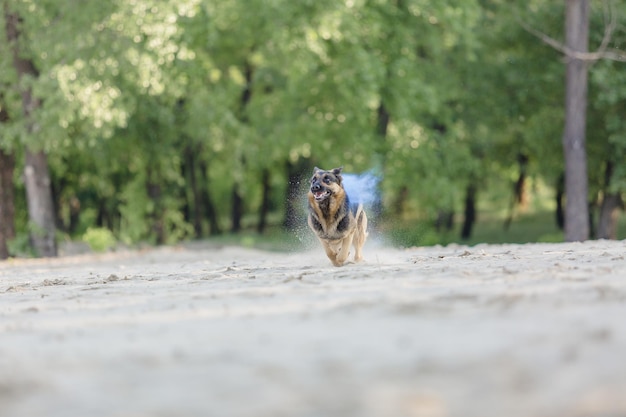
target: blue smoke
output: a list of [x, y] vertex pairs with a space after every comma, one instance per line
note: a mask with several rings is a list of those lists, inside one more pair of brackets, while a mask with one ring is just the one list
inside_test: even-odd
[[342, 174], [344, 187], [352, 204], [362, 204], [367, 208], [378, 208], [381, 203], [381, 196], [379, 186], [381, 178], [371, 171], [368, 171], [362, 174]]

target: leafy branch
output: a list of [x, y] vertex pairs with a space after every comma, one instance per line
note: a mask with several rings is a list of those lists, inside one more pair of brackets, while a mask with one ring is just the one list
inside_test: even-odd
[[617, 25], [616, 13], [614, 11], [614, 1], [603, 1], [604, 28], [604, 32], [602, 40], [597, 50], [593, 52], [586, 52], [574, 50], [563, 43], [551, 37], [545, 33], [533, 27], [519, 18], [516, 19], [523, 29], [540, 39], [541, 41], [570, 58], [586, 61], [594, 62], [602, 59], [606, 59], [621, 62], [626, 62], [626, 52], [619, 51], [614, 49], [608, 49]]

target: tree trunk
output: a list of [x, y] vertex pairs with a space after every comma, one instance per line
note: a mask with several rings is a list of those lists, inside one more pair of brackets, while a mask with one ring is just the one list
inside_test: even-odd
[[209, 189], [208, 167], [206, 161], [200, 159], [199, 163], [200, 181], [203, 185], [200, 192], [201, 192], [202, 204], [205, 209], [207, 218], [208, 218], [210, 228], [209, 233], [211, 235], [217, 235], [221, 234], [221, 230], [219, 224], [218, 214]]
[[[97, 208], [97, 213], [95, 222], [97, 227], [107, 228], [110, 230], [115, 230], [119, 228], [120, 224], [120, 214], [118, 210], [119, 203], [114, 196], [108, 197], [99, 195], [95, 197], [95, 201]], [[79, 217], [80, 214], [80, 201], [79, 199], [75, 208]], [[116, 189], [120, 189], [114, 182], [113, 184]]]
[[[75, 195], [64, 196], [63, 192], [70, 186], [69, 182], [65, 177], [57, 178], [51, 177], [51, 194], [54, 205], [53, 209], [55, 213], [55, 223], [57, 230], [59, 230], [70, 235], [74, 233], [79, 221], [80, 211], [80, 202]], [[67, 218], [63, 215], [67, 212]]]
[[25, 159], [24, 178], [27, 197], [28, 212], [31, 225], [30, 235], [31, 243], [35, 251], [38, 256], [57, 256], [57, 250], [55, 236], [55, 219], [52, 201], [49, 171], [47, 157], [43, 151], [34, 152], [27, 149]]
[[13, 177], [15, 165], [15, 156], [11, 153], [0, 150], [0, 259], [4, 259], [8, 258], [9, 254], [7, 242], [15, 237], [15, 214]]
[[241, 231], [241, 222], [243, 215], [243, 199], [240, 192], [238, 183], [234, 183], [233, 186], [231, 198], [231, 233], [237, 233]]
[[151, 222], [151, 230], [156, 239], [156, 243], [159, 245], [164, 244], [166, 240], [166, 234], [164, 222], [164, 211], [162, 201], [162, 189], [160, 183], [160, 181], [151, 179], [154, 177], [150, 168], [147, 175], [146, 188], [148, 197], [153, 203], [153, 211], [150, 216]]
[[[51, 189], [51, 185], [47, 157], [43, 151], [26, 148], [25, 155], [26, 160], [24, 172], [28, 211], [31, 224], [30, 237], [31, 242], [38, 256], [57, 256], [55, 237], [55, 220]], [[28, 77], [37, 78], [39, 74], [32, 61], [24, 58], [19, 43], [20, 36], [19, 27], [20, 18], [16, 13], [12, 13], [8, 7], [8, 2], [4, 2], [7, 38], [12, 48], [14, 66], [20, 81]], [[33, 112], [40, 107], [40, 101], [34, 97], [31, 87], [26, 87], [21, 90], [23, 112], [27, 125], [28, 133], [32, 135], [37, 130]]]
[[31, 224], [30, 229], [30, 242], [34, 249], [37, 256], [52, 257], [57, 255], [57, 248], [55, 236], [56, 231], [54, 210], [51, 192], [48, 162], [46, 154], [42, 151], [32, 151], [27, 149], [25, 155], [24, 179], [26, 191], [29, 220]]
[[191, 192], [191, 199], [187, 195], [186, 212], [186, 220], [193, 224], [195, 237], [198, 238], [202, 237], [203, 233], [202, 226], [202, 214], [203, 210], [202, 203], [202, 196], [198, 184], [196, 172], [196, 159], [199, 149], [195, 149], [189, 145], [185, 147], [184, 153], [185, 161], [183, 165], [183, 176], [188, 182], [188, 187]]
[[509, 209], [509, 214], [504, 223], [504, 231], [509, 229], [515, 215], [515, 210], [518, 205], [523, 208], [527, 204], [526, 190], [528, 159], [529, 159], [527, 155], [520, 153], [517, 158], [518, 162], [519, 170], [518, 178], [515, 183], [513, 189], [513, 195]]
[[437, 217], [435, 223], [435, 229], [438, 233], [443, 232], [448, 232], [452, 230], [454, 226], [454, 211], [450, 210], [442, 209], [437, 210]]
[[601, 239], [617, 239], [617, 234], [619, 210], [623, 207], [623, 202], [619, 193], [615, 193], [609, 192], [609, 189], [614, 169], [614, 165], [610, 160], [606, 163], [604, 183], [604, 191], [602, 201], [600, 207], [600, 212], [596, 234], [596, 238]]
[[461, 238], [464, 240], [471, 238], [472, 229], [476, 219], [476, 188], [474, 184], [469, 184], [466, 190], [465, 206], [464, 211], [464, 221], [461, 232]]
[[564, 230], [565, 218], [563, 206], [564, 192], [564, 174], [561, 174], [557, 180], [556, 189], [555, 202], [556, 200], [555, 218], [556, 224], [559, 230]]
[[623, 203], [621, 197], [618, 193], [610, 193], [604, 195], [600, 209], [600, 213], [597, 231], [597, 239], [617, 239], [617, 231], [619, 211], [623, 207]]
[[[249, 124], [249, 118], [247, 114], [247, 109], [252, 97], [252, 86], [254, 71], [252, 64], [247, 60], [244, 65], [244, 69], [245, 85], [240, 98], [239, 120], [244, 124]], [[241, 185], [238, 179], [235, 179], [235, 183], [233, 185], [231, 197], [231, 233], [238, 233], [241, 229], [241, 222], [244, 210], [243, 201], [240, 190]], [[241, 155], [241, 164], [242, 168], [245, 167], [245, 156]]]
[[[565, 194], [566, 198], [565, 217], [565, 241], [582, 241], [589, 238], [589, 217], [587, 197], [588, 187], [585, 137], [586, 123], [587, 87], [587, 66], [585, 62], [572, 56], [567, 56], [565, 108], [565, 126], [562, 142], [565, 160]], [[588, 48], [589, 13], [589, 0], [566, 0], [566, 46], [573, 51], [580, 52], [587, 52]]]
[[[231, 233], [237, 233], [241, 231], [241, 223], [244, 213], [244, 203], [242, 194], [241, 189], [243, 182], [241, 178], [235, 178], [232, 188], [231, 201]], [[240, 159], [240, 165], [237, 169], [241, 172], [245, 172], [246, 162], [245, 157], [241, 156]]]
[[[5, 259], [9, 257], [8, 241], [15, 237], [15, 213], [14, 190], [13, 178], [15, 166], [15, 157], [12, 151], [6, 152], [0, 148], [0, 259]], [[0, 123], [6, 123], [9, 119], [8, 113], [4, 107], [2, 101], [0, 101]]]
[[270, 176], [270, 172], [268, 168], [265, 168], [262, 173], [262, 200], [259, 215], [259, 221], [257, 227], [257, 231], [261, 234], [264, 232], [267, 225], [267, 216], [269, 212], [270, 206], [270, 195], [271, 191]]
[[[73, 195], [75, 196], [71, 196], [68, 202], [69, 208], [69, 216], [68, 233], [73, 234], [75, 233], [79, 225], [80, 217], [81, 205], [80, 201], [77, 196]], [[108, 227], [111, 229], [112, 231], [112, 227]]]
[[381, 100], [377, 112], [377, 127], [376, 129], [378, 134], [382, 139], [384, 141], [386, 137], [389, 123], [390, 123], [390, 117], [391, 117], [384, 104]]
[[240, 117], [239, 117], [242, 122], [247, 124], [249, 121], [246, 111], [247, 107], [251, 100], [252, 96], [252, 85], [254, 69], [248, 60], [246, 62], [244, 67], [245, 85], [240, 98]]

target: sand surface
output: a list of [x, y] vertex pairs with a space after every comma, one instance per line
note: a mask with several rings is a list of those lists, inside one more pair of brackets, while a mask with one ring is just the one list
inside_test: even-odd
[[180, 247], [97, 255], [86, 255], [39, 260], [0, 261], [0, 417], [69, 417], [210, 416], [223, 417], [443, 416], [486, 417], [626, 416], [626, 241], [591, 241], [587, 243], [433, 247], [403, 250], [384, 248], [367, 242], [364, 263], [333, 268], [320, 249], [294, 253], [272, 253], [232, 247]]

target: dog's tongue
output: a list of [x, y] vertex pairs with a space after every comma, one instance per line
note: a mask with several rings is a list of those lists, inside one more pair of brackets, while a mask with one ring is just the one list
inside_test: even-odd
[[315, 198], [319, 198], [323, 196], [325, 193], [325, 191], [319, 191], [314, 193]]

